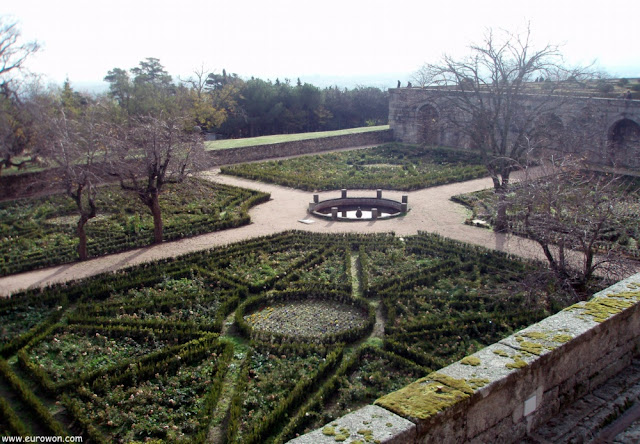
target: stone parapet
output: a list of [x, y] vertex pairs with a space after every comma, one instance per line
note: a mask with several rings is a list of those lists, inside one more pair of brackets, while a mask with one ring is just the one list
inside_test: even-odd
[[207, 165], [210, 167], [238, 163], [256, 161], [275, 158], [317, 153], [343, 148], [381, 144], [393, 141], [393, 132], [389, 129], [384, 130], [304, 140], [245, 147], [207, 151]]
[[[355, 417], [364, 424], [381, 424], [370, 428], [373, 442], [431, 443], [450, 442], [462, 443], [519, 442], [535, 429], [561, 411], [562, 407], [591, 392], [631, 364], [640, 344], [640, 273], [594, 295], [590, 301], [578, 303], [469, 356], [377, 400], [374, 405], [382, 408], [374, 411], [366, 407], [331, 423], [325, 432], [339, 428]], [[336, 442], [335, 436], [319, 431], [294, 440], [296, 444], [311, 442], [322, 444]], [[394, 424], [398, 416], [407, 420], [413, 425], [399, 430], [396, 435], [389, 436], [383, 424]], [[357, 442], [363, 438], [344, 425], [340, 442]], [[312, 436], [314, 441], [305, 441], [307, 436]]]
[[[588, 143], [581, 147], [556, 146], [556, 150], [580, 150], [580, 154], [588, 156], [589, 162], [613, 166], [640, 169], [638, 138], [637, 132], [640, 124], [640, 100], [572, 96], [523, 94], [520, 97], [525, 108], [532, 109], [543, 106], [565, 129], [576, 128], [588, 122], [591, 134]], [[396, 140], [404, 143], [436, 145], [467, 148], [473, 145], [469, 137], [460, 127], [466, 119], [471, 125], [472, 116], [461, 113], [460, 108], [450, 105], [466, 93], [459, 91], [435, 88], [398, 88], [389, 90], [389, 124]], [[476, 97], [473, 93], [468, 97], [471, 102], [488, 93], [481, 93]], [[623, 144], [618, 138], [625, 139]]]
[[[393, 141], [393, 134], [391, 129], [297, 141], [220, 150], [206, 151], [205, 169], [216, 166], [306, 154], [311, 154], [331, 150], [353, 147], [382, 144]], [[52, 168], [42, 171], [0, 176], [0, 200], [15, 199], [21, 197], [27, 197], [38, 194], [50, 193], [62, 190], [59, 168]], [[103, 168], [98, 164], [94, 166], [95, 174], [107, 182], [114, 179], [106, 174]]]

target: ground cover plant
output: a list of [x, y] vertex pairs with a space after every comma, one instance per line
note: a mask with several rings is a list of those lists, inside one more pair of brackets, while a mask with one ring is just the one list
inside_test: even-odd
[[[569, 174], [562, 173], [554, 177], [551, 190], [546, 192], [553, 195], [553, 203], [543, 196], [536, 198], [539, 205], [551, 205], [560, 206], [568, 214], [572, 211], [579, 217], [592, 217], [595, 224], [597, 215], [587, 214], [586, 208], [588, 197], [603, 204], [600, 212], [604, 214], [608, 205], [613, 205], [613, 216], [602, 220], [604, 226], [598, 227], [597, 240], [597, 248], [603, 252], [615, 250], [635, 259], [640, 258], [640, 226], [637, 222], [640, 211], [640, 179], [628, 176], [613, 177], [609, 174], [579, 171]], [[548, 180], [543, 178], [524, 186], [514, 185], [507, 197], [507, 216], [511, 232], [520, 236], [529, 237], [523, 218], [524, 208], [531, 200], [531, 189], [544, 190], [549, 188]], [[481, 220], [489, 227], [494, 225], [498, 199], [493, 190], [485, 190], [462, 195], [454, 196], [454, 200], [468, 207], [472, 212], [472, 216], [466, 221], [470, 224], [478, 224]], [[598, 190], [603, 183], [607, 186], [606, 190]], [[577, 188], [586, 191], [577, 192]], [[562, 230], [568, 232], [569, 227]], [[567, 198], [557, 197], [567, 195]], [[536, 213], [535, 208], [530, 213]]]
[[226, 166], [220, 170], [224, 173], [310, 191], [347, 188], [354, 189], [375, 189], [412, 190], [482, 177], [487, 175], [487, 171], [478, 155], [468, 152], [442, 148], [406, 145], [393, 143], [370, 149], [356, 150], [282, 160]]
[[[169, 442], [204, 442], [208, 439], [242, 443], [283, 442], [370, 402], [556, 311], [570, 300], [536, 263], [522, 262], [497, 252], [471, 247], [426, 233], [399, 239], [391, 234], [365, 235], [329, 235], [292, 231], [166, 260], [43, 290], [34, 290], [0, 301], [0, 319], [5, 326], [0, 337], [0, 415], [4, 433], [31, 433], [35, 430], [82, 435], [92, 442], [127, 442], [154, 439]], [[532, 274], [540, 285], [531, 286]], [[23, 320], [29, 320], [23, 328], [16, 327]]]
[[[25, 199], [0, 203], [0, 276], [28, 270], [77, 260], [77, 237], [75, 231], [78, 219], [73, 201], [62, 194], [57, 194], [49, 196]], [[235, 227], [249, 223], [248, 208], [269, 199], [268, 194], [213, 183], [196, 179], [190, 179], [180, 184], [170, 184], [160, 198], [163, 206], [165, 241]], [[97, 256], [151, 244], [153, 233], [153, 222], [151, 214], [139, 201], [115, 186], [102, 187], [97, 198], [98, 216], [90, 220], [86, 226], [89, 256]]]

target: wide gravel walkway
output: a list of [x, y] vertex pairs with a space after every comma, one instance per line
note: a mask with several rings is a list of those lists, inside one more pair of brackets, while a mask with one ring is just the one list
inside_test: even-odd
[[[239, 228], [221, 231], [101, 257], [89, 260], [17, 274], [0, 278], [0, 296], [7, 296], [22, 290], [84, 278], [154, 260], [178, 256], [192, 252], [293, 229], [329, 233], [357, 232], [362, 233], [393, 232], [399, 236], [415, 234], [419, 231], [431, 232], [472, 244], [479, 245], [525, 257], [542, 258], [539, 247], [527, 240], [513, 236], [498, 234], [486, 229], [464, 225], [464, 221], [468, 216], [464, 207], [451, 201], [450, 196], [489, 188], [493, 185], [489, 178], [485, 178], [409, 192], [383, 191], [383, 197], [400, 199], [403, 193], [408, 195], [410, 210], [406, 216], [388, 220], [345, 222], [336, 222], [316, 219], [308, 215], [306, 210], [312, 198], [312, 193], [219, 174], [219, 168], [200, 173], [207, 179], [222, 183], [271, 193], [271, 200], [250, 210], [251, 224]], [[375, 190], [349, 190], [351, 196], [375, 196]], [[320, 193], [322, 199], [329, 197], [339, 197], [340, 191]], [[314, 220], [311, 224], [300, 223], [300, 220]]]

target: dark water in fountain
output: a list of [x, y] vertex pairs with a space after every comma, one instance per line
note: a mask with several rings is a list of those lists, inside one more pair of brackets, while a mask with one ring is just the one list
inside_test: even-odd
[[[338, 206], [338, 217], [355, 220], [364, 220], [373, 219], [372, 207], [360, 206]], [[386, 217], [398, 214], [400, 211], [386, 207], [378, 207], [378, 217]], [[329, 207], [317, 211], [323, 214], [331, 215], [331, 208]], [[360, 217], [356, 216], [360, 208], [361, 215]]]

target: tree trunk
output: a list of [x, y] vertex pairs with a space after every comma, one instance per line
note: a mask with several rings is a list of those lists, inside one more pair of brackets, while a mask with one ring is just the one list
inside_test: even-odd
[[153, 217], [154, 225], [154, 237], [153, 244], [163, 243], [163, 224], [160, 204], [159, 203], [159, 197], [158, 192], [154, 192], [151, 197], [151, 202], [150, 209], [152, 213]]
[[494, 176], [492, 177], [494, 185], [494, 190], [498, 197], [496, 220], [495, 223], [494, 228], [496, 232], [507, 232], [509, 228], [507, 217], [507, 206], [506, 197], [509, 181], [509, 175], [506, 173], [502, 173], [500, 177]]
[[77, 250], [79, 258], [82, 261], [87, 260], [88, 256], [87, 247], [87, 238], [85, 228], [86, 223], [89, 219], [84, 215], [82, 215], [79, 220], [77, 226], [78, 245]]
[[507, 217], [507, 207], [506, 200], [505, 191], [501, 189], [502, 190], [497, 191], [498, 195], [498, 199], [497, 212], [495, 224], [495, 231], [500, 233], [507, 232], [509, 227]]

